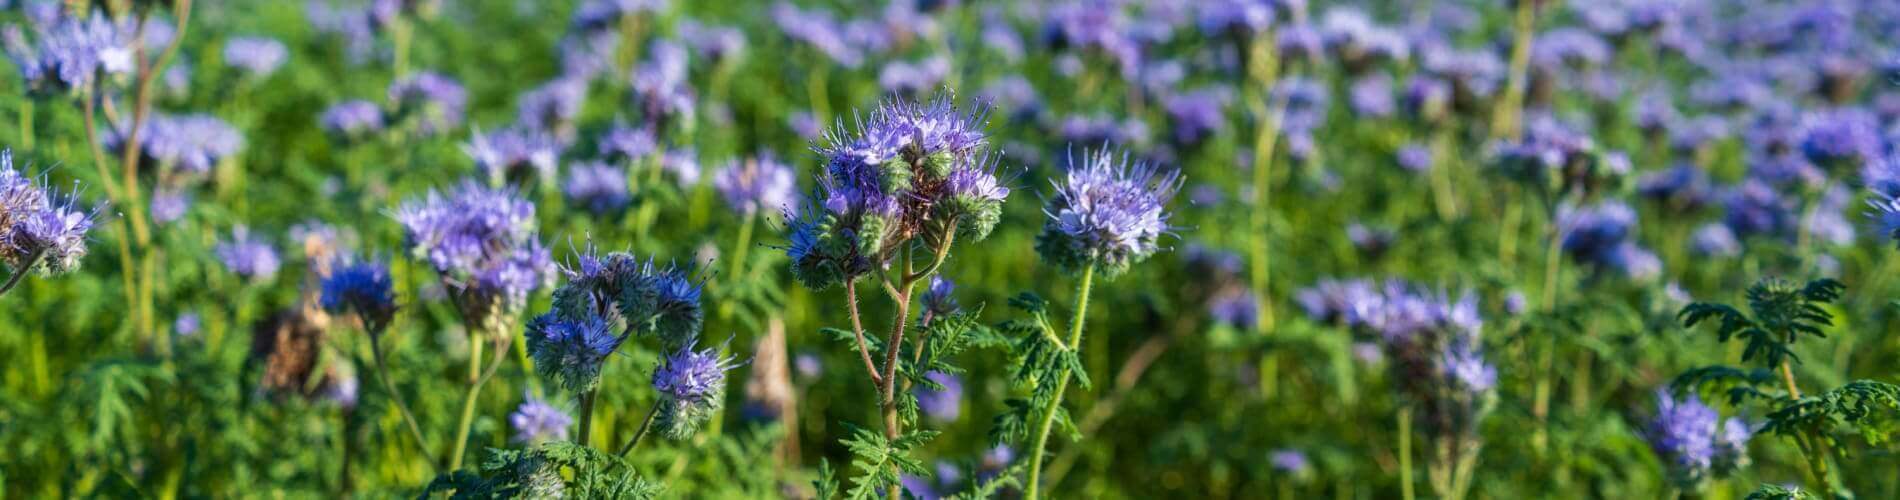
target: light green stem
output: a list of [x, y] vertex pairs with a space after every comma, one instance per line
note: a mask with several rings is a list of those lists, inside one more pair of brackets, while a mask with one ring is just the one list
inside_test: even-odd
[[[1066, 387], [1072, 374], [1068, 368], [1062, 368], [1056, 382], [1056, 392], [1054, 398], [1043, 411], [1035, 444], [1031, 449], [1031, 464], [1027, 481], [1025, 498], [1032, 500], [1038, 498], [1039, 480], [1047, 443], [1054, 422], [1054, 418], [1061, 405]], [[1084, 327], [1095, 268], [1095, 264], [1091, 263], [1084, 268], [1079, 288], [1076, 307], [1065, 349], [1072, 350], [1078, 347]]]
[[1411, 500], [1415, 499], [1411, 444], [1412, 430], [1411, 414], [1412, 408], [1408, 405], [1402, 405], [1399, 410], [1397, 423], [1399, 434], [1398, 438], [1401, 490], [1402, 500]]
[[574, 442], [582, 446], [588, 446], [595, 401], [597, 394], [597, 389], [591, 389], [584, 392], [580, 395], [578, 412], [580, 417], [577, 434], [574, 438]]

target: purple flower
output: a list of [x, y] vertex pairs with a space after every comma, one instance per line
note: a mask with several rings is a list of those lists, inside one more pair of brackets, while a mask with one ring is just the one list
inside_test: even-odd
[[521, 95], [517, 104], [517, 122], [525, 127], [548, 131], [557, 131], [571, 124], [578, 116], [586, 98], [589, 83], [584, 79], [564, 76], [544, 84]]
[[1275, 12], [1270, 2], [1255, 0], [1214, 0], [1201, 4], [1199, 10], [1198, 25], [1203, 32], [1211, 36], [1222, 36], [1247, 37], [1264, 32], [1275, 21]]
[[7, 54], [22, 77], [29, 91], [42, 95], [73, 92], [93, 84], [97, 73], [101, 71], [114, 75], [129, 73], [133, 68], [133, 45], [135, 28], [131, 22], [115, 23], [96, 11], [89, 19], [76, 16], [59, 16], [53, 19], [38, 19], [33, 24], [38, 46], [29, 43], [25, 34], [18, 26], [7, 26], [1, 34]]
[[815, 10], [806, 11], [789, 2], [782, 1], [774, 5], [771, 16], [785, 35], [793, 41], [802, 43], [841, 66], [853, 69], [862, 63], [864, 56], [861, 48], [849, 42], [843, 35], [846, 30], [830, 14]]
[[619, 25], [623, 16], [663, 13], [669, 3], [662, 0], [588, 0], [575, 7], [572, 19], [572, 26], [581, 31], [602, 30], [609, 30]]
[[604, 363], [619, 346], [623, 338], [612, 332], [612, 325], [598, 315], [588, 315], [578, 318], [568, 318], [556, 313], [548, 313], [535, 318], [528, 323], [525, 336], [527, 352], [533, 357], [536, 371], [542, 377], [567, 390], [578, 393], [593, 389], [598, 384]]
[[1375, 73], [1355, 80], [1349, 90], [1349, 104], [1354, 114], [1361, 118], [1382, 118], [1392, 116], [1397, 109], [1391, 77], [1383, 73]]
[[241, 226], [234, 230], [232, 239], [217, 245], [213, 251], [229, 271], [241, 277], [257, 281], [264, 281], [272, 277], [279, 268], [281, 263], [277, 250], [267, 242], [252, 237], [248, 229]]
[[1885, 147], [1879, 134], [1881, 129], [1878, 119], [1871, 113], [1859, 108], [1841, 108], [1810, 114], [1803, 118], [1801, 146], [1803, 152], [1811, 162], [1824, 166], [1846, 165], [1852, 167], [1881, 157]]
[[623, 169], [599, 162], [586, 162], [572, 166], [567, 180], [562, 190], [570, 202], [585, 208], [592, 213], [598, 215], [613, 213], [625, 208], [633, 201], [629, 191], [627, 175]]
[[943, 389], [934, 389], [922, 384], [915, 389], [917, 404], [925, 416], [938, 423], [956, 422], [960, 414], [963, 385], [961, 378], [945, 373], [932, 371], [926, 374], [926, 378]]
[[362, 100], [352, 100], [333, 105], [322, 113], [320, 120], [321, 126], [330, 133], [338, 137], [354, 139], [363, 137], [369, 134], [381, 131], [385, 125], [384, 116], [380, 107], [374, 103]]
[[931, 315], [939, 317], [957, 313], [960, 308], [957, 300], [954, 295], [956, 285], [952, 281], [939, 275], [932, 275], [927, 289], [922, 297], [922, 302]]
[[179, 314], [174, 320], [172, 327], [175, 335], [182, 337], [192, 337], [196, 335], [201, 331], [202, 323], [200, 315], [195, 312], [185, 312]]
[[1575, 28], [1559, 28], [1539, 34], [1533, 45], [1532, 63], [1542, 70], [1550, 71], [1565, 67], [1588, 67], [1601, 65], [1610, 58], [1612, 51], [1609, 44], [1588, 31]]
[[1054, 182], [1056, 190], [1044, 210], [1050, 217], [1036, 246], [1045, 260], [1064, 268], [1079, 269], [1085, 265], [1099, 264], [1112, 276], [1145, 259], [1159, 248], [1159, 237], [1171, 230], [1165, 205], [1178, 190], [1182, 180], [1176, 171], [1163, 172], [1144, 162], [1129, 162], [1126, 157], [1104, 150], [1090, 153], [1085, 151], [1079, 160], [1072, 154], [1066, 179]]
[[1741, 251], [1741, 244], [1731, 229], [1726, 225], [1711, 223], [1697, 228], [1691, 235], [1691, 251], [1699, 256], [1728, 257], [1738, 255]]
[[547, 284], [553, 279], [555, 270], [547, 250], [535, 239], [535, 207], [511, 190], [487, 188], [471, 181], [464, 181], [445, 195], [433, 190], [422, 200], [411, 199], [398, 208], [393, 215], [404, 228], [407, 244], [413, 257], [428, 264], [437, 271], [467, 319], [485, 323], [468, 325], [472, 328], [498, 328], [503, 325], [489, 323], [512, 315], [524, 306], [529, 293]]
[[1209, 316], [1216, 322], [1240, 329], [1252, 329], [1256, 323], [1259, 315], [1259, 299], [1251, 290], [1243, 288], [1233, 288], [1216, 293], [1206, 305]]
[[734, 367], [732, 357], [719, 357], [717, 350], [693, 351], [693, 344], [688, 343], [672, 354], [668, 355], [652, 377], [652, 386], [660, 393], [661, 405], [655, 423], [663, 434], [675, 439], [680, 439], [690, 436], [699, 424], [713, 417], [723, 404], [726, 372]]
[[747, 42], [744, 31], [736, 27], [712, 25], [704, 25], [691, 20], [681, 20], [677, 27], [678, 36], [702, 58], [715, 63], [719, 63], [743, 55]]
[[1739, 238], [1760, 235], [1779, 237], [1792, 235], [1796, 216], [1793, 201], [1783, 196], [1771, 185], [1758, 179], [1751, 178], [1726, 192], [1723, 201], [1726, 211], [1724, 222]]
[[1414, 143], [1408, 143], [1399, 149], [1396, 156], [1396, 162], [1402, 168], [1413, 173], [1429, 171], [1433, 162], [1433, 154], [1428, 145]]
[[822, 375], [823, 371], [823, 365], [822, 361], [816, 354], [809, 352], [800, 352], [794, 357], [793, 366], [796, 373], [801, 377], [807, 379], [815, 379]]
[[1295, 300], [1312, 320], [1323, 322], [1346, 322], [1355, 315], [1355, 311], [1369, 310], [1380, 301], [1379, 292], [1366, 280], [1340, 280], [1326, 279], [1320, 281], [1313, 286], [1299, 291], [1295, 295]]
[[550, 441], [558, 441], [567, 439], [567, 429], [572, 423], [571, 417], [561, 410], [541, 400], [530, 395], [524, 401], [509, 417], [510, 424], [515, 430], [514, 440], [519, 443], [528, 444]]
[[344, 257], [331, 264], [328, 275], [322, 277], [321, 284], [320, 303], [324, 309], [333, 313], [355, 314], [373, 334], [389, 324], [397, 308], [391, 278], [387, 264], [378, 260], [360, 260]]
[[1683, 400], [1672, 399], [1667, 390], [1659, 389], [1657, 393], [1657, 412], [1644, 433], [1653, 450], [1664, 463], [1672, 480], [1680, 487], [1697, 491], [1709, 479], [1726, 475], [1747, 462], [1745, 445], [1751, 433], [1747, 425], [1736, 418], [1723, 423], [1715, 410], [1706, 405], [1694, 394]]
[[1442, 362], [1449, 381], [1456, 383], [1456, 387], [1470, 393], [1484, 393], [1495, 387], [1496, 379], [1496, 369], [1485, 361], [1480, 351], [1467, 341], [1454, 341], [1444, 353]]
[[559, 140], [547, 132], [522, 126], [511, 126], [485, 134], [477, 131], [463, 148], [464, 152], [474, 159], [476, 166], [486, 173], [492, 183], [501, 184], [510, 181], [521, 181], [527, 179], [539, 179], [544, 182], [552, 182], [557, 169], [559, 156], [563, 147]]
[[1306, 455], [1301, 451], [1285, 448], [1272, 451], [1269, 458], [1274, 469], [1280, 472], [1296, 476], [1304, 476], [1310, 472], [1310, 463]]
[[687, 188], [699, 184], [701, 173], [697, 150], [689, 148], [676, 148], [665, 151], [660, 158], [660, 167], [666, 172], [671, 174], [682, 188]]
[[620, 161], [634, 161], [644, 159], [659, 149], [659, 145], [651, 129], [644, 127], [636, 128], [621, 124], [617, 124], [601, 135], [598, 141], [598, 152], [609, 159]]
[[412, 122], [418, 133], [425, 136], [430, 136], [445, 132], [460, 125], [463, 120], [467, 102], [467, 92], [461, 84], [453, 79], [434, 72], [421, 72], [392, 83], [387, 92], [389, 101], [397, 110], [396, 114], [398, 120]]
[[[147, 161], [174, 165], [185, 173], [206, 174], [221, 160], [237, 153], [244, 145], [244, 139], [240, 132], [219, 118], [209, 115], [197, 114], [177, 116], [160, 114], [149, 117], [140, 133], [140, 149]], [[129, 125], [121, 124], [103, 138], [104, 146], [116, 151], [122, 148], [129, 132]]]
[[1202, 89], [1172, 94], [1163, 97], [1163, 104], [1172, 122], [1176, 141], [1182, 144], [1196, 144], [1211, 134], [1220, 132], [1227, 124], [1226, 110], [1232, 98], [1231, 91], [1224, 87], [1210, 87]]
[[791, 168], [768, 155], [761, 154], [741, 161], [735, 161], [713, 175], [713, 185], [731, 209], [743, 216], [749, 217], [768, 207], [784, 208], [790, 206], [796, 196], [796, 186]]
[[662, 39], [650, 47], [647, 61], [635, 68], [631, 77], [633, 96], [636, 108], [642, 110], [643, 115], [656, 122], [664, 120], [679, 120], [690, 121], [693, 117], [695, 98], [692, 87], [687, 80], [687, 66], [688, 56], [685, 49], [676, 43]]
[[10, 149], [0, 152], [0, 261], [14, 273], [39, 272], [48, 275], [64, 274], [77, 268], [81, 259], [87, 254], [86, 234], [95, 222], [99, 208], [84, 210], [77, 207], [75, 196], [50, 192], [14, 168]]
[[288, 51], [284, 44], [276, 39], [264, 37], [236, 37], [227, 41], [222, 54], [226, 64], [244, 71], [252, 78], [261, 79], [268, 76], [280, 67], [288, 58]]

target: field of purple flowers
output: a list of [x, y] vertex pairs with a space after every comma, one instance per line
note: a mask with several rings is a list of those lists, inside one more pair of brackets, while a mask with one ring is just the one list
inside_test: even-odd
[[1900, 5], [1888, 0], [756, 0], [0, 0], [0, 271], [0, 498], [218, 498], [1599, 498], [1828, 499], [1900, 497], [1900, 217]]

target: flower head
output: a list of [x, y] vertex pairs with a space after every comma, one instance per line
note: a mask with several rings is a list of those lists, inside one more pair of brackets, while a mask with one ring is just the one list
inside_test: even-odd
[[88, 18], [80, 16], [57, 16], [47, 19], [37, 19], [33, 24], [38, 46], [30, 44], [24, 31], [17, 26], [7, 26], [0, 35], [4, 42], [6, 52], [23, 78], [29, 91], [42, 95], [74, 92], [93, 84], [99, 72], [116, 75], [129, 73], [133, 68], [133, 44], [137, 27], [131, 21], [116, 23], [96, 11]]
[[705, 279], [704, 275], [696, 275], [691, 267], [656, 267], [650, 259], [633, 273], [623, 276], [617, 304], [620, 314], [643, 332], [656, 334], [669, 346], [690, 344], [699, 332], [704, 320], [704, 312], [701, 299]]
[[501, 325], [492, 322], [511, 317], [525, 305], [528, 294], [550, 282], [554, 276], [554, 268], [548, 252], [536, 239], [534, 228], [535, 207], [509, 189], [491, 189], [470, 181], [466, 181], [445, 194], [432, 190], [425, 198], [406, 201], [393, 215], [404, 228], [407, 244], [413, 257], [426, 263], [435, 269], [450, 290], [451, 296], [468, 320], [480, 322], [469, 326], [499, 334]]
[[524, 401], [509, 417], [510, 424], [515, 430], [514, 441], [526, 444], [567, 439], [567, 429], [572, 423], [572, 418], [564, 412], [545, 401], [529, 395]]
[[[161, 115], [154, 116], [145, 122], [140, 133], [140, 151], [147, 162], [174, 165], [185, 173], [205, 174], [222, 159], [235, 154], [244, 146], [244, 136], [228, 123], [214, 116], [201, 114], [181, 115]], [[101, 139], [108, 148], [116, 150], [123, 147], [130, 126], [121, 125]]]
[[605, 361], [620, 345], [621, 337], [614, 334], [610, 323], [600, 316], [592, 315], [569, 319], [557, 313], [548, 313], [533, 319], [528, 324], [525, 336], [527, 350], [534, 359], [536, 371], [544, 378], [565, 389], [578, 393], [592, 389], [598, 384]]
[[1657, 412], [1644, 433], [1652, 449], [1665, 464], [1672, 481], [1684, 489], [1698, 490], [1710, 479], [1727, 475], [1747, 462], [1745, 445], [1751, 433], [1747, 425], [1738, 419], [1721, 422], [1718, 413], [1692, 394], [1687, 399], [1679, 400], [1672, 398], [1667, 391], [1659, 389], [1657, 395]]
[[463, 149], [488, 176], [491, 183], [498, 184], [536, 179], [550, 183], [554, 177], [562, 147], [560, 141], [550, 134], [541, 130], [519, 126], [512, 126], [485, 133], [477, 131]]
[[397, 308], [390, 274], [386, 263], [376, 260], [359, 260], [347, 257], [340, 257], [330, 265], [329, 273], [322, 278], [320, 302], [325, 309], [333, 313], [347, 313], [356, 315], [373, 334], [390, 323]]
[[230, 272], [241, 277], [257, 281], [264, 281], [272, 277], [279, 268], [281, 263], [277, 250], [268, 243], [254, 237], [247, 228], [239, 227], [234, 230], [232, 239], [219, 244], [214, 250], [220, 260]]
[[352, 139], [362, 138], [368, 134], [381, 131], [385, 125], [384, 116], [380, 107], [371, 101], [353, 100], [337, 104], [325, 110], [320, 118], [320, 124], [327, 131], [337, 137]]
[[735, 161], [713, 175], [712, 183], [730, 208], [745, 217], [749, 217], [768, 207], [785, 208], [794, 200], [796, 186], [791, 168], [768, 155], [759, 155], [740, 161]]
[[652, 384], [661, 397], [659, 412], [654, 423], [663, 434], [674, 439], [683, 439], [692, 435], [699, 425], [712, 417], [723, 405], [726, 372], [735, 366], [731, 357], [719, 357], [715, 349], [695, 351], [692, 343], [681, 346], [675, 353], [668, 355], [652, 377]]
[[46, 275], [64, 274], [76, 269], [87, 252], [86, 235], [95, 222], [100, 208], [83, 209], [77, 206], [76, 193], [62, 194], [51, 191], [13, 167], [11, 150], [0, 151], [0, 262], [15, 273], [36, 272]]
[[955, 284], [950, 280], [939, 275], [932, 275], [928, 287], [922, 297], [922, 302], [931, 315], [940, 317], [954, 314], [959, 311], [959, 305], [955, 295]]
[[241, 69], [252, 77], [261, 79], [268, 76], [281, 66], [288, 57], [288, 51], [283, 43], [275, 39], [264, 37], [235, 37], [226, 42], [223, 53], [226, 64]]
[[601, 162], [589, 162], [572, 165], [562, 191], [571, 202], [597, 215], [619, 212], [631, 204], [632, 196], [629, 191], [627, 175], [623, 169]]
[[388, 100], [396, 109], [396, 120], [412, 123], [417, 133], [426, 136], [430, 136], [447, 131], [458, 126], [462, 123], [467, 103], [467, 91], [459, 82], [437, 73], [421, 72], [394, 82], [387, 88]]
[[1112, 276], [1145, 259], [1159, 249], [1159, 237], [1171, 230], [1165, 205], [1177, 191], [1182, 182], [1177, 171], [1163, 172], [1144, 162], [1132, 162], [1105, 150], [1092, 153], [1084, 152], [1080, 162], [1071, 154], [1067, 178], [1055, 184], [1056, 191], [1044, 209], [1050, 218], [1037, 242], [1037, 247], [1044, 260], [1065, 269], [1077, 270], [1089, 265], [1097, 265]]
[[954, 375], [933, 371], [926, 374], [929, 384], [920, 384], [915, 390], [918, 406], [926, 417], [940, 423], [954, 422], [960, 416], [961, 400], [963, 389], [963, 381]]

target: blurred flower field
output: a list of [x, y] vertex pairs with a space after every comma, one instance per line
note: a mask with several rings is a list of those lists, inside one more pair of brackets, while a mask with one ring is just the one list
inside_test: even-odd
[[1086, 0], [684, 1], [656, 0], [0, 0], [0, 225], [0, 498], [1659, 498], [1900, 498], [1900, 278], [1900, 6], [1883, 0]]

